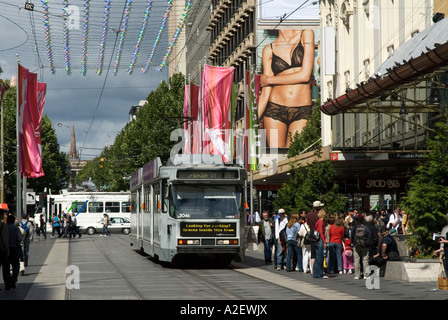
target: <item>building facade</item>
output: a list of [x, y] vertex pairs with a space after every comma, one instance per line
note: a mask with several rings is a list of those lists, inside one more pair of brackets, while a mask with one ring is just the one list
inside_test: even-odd
[[[322, 143], [329, 148], [330, 156], [336, 170], [341, 188], [347, 195], [352, 206], [367, 209], [395, 205], [406, 190], [406, 184], [414, 168], [428, 150], [427, 139], [433, 135], [433, 126], [440, 113], [439, 102], [434, 103], [434, 86], [440, 74], [446, 73], [444, 63], [432, 66], [430, 60], [424, 61], [425, 56], [431, 57], [438, 44], [447, 41], [438, 34], [445, 28], [443, 18], [448, 8], [447, 2], [429, 0], [423, 1], [344, 0], [340, 1], [321, 1], [320, 8], [322, 36], [322, 76], [321, 95], [323, 103], [322, 110]], [[345, 99], [353, 100], [345, 107], [340, 103]], [[420, 60], [422, 69], [414, 68]], [[404, 70], [413, 70], [406, 73], [399, 74]], [[339, 110], [329, 110], [336, 105]]]
[[[410, 173], [428, 150], [426, 141], [435, 131], [431, 129], [440, 114], [440, 104], [434, 100], [446, 78], [446, 61], [436, 56], [445, 54], [441, 45], [447, 43], [445, 26], [448, 2], [439, 0], [322, 0], [318, 1], [198, 0], [193, 2], [193, 9], [185, 27], [185, 43], [179, 42], [178, 46], [184, 46], [186, 77], [198, 85], [201, 67], [205, 64], [235, 68], [234, 83], [239, 84], [238, 106], [236, 111], [237, 127], [242, 127], [244, 116], [243, 76], [246, 67], [255, 63], [258, 74], [262, 73], [261, 57], [263, 47], [276, 38], [269, 32], [284, 29], [313, 29], [316, 51], [312, 90], [313, 101], [321, 101], [322, 145], [320, 160], [332, 160], [341, 189], [347, 196], [350, 206], [365, 209], [395, 205], [404, 191]], [[278, 157], [275, 168], [261, 168], [254, 172], [254, 184], [260, 201], [281, 186], [288, 177], [291, 162], [308, 163], [317, 159], [311, 154], [303, 154], [291, 159], [281, 156], [282, 150], [278, 150]], [[432, 67], [430, 59], [436, 60], [437, 64]], [[420, 63], [414, 71], [415, 62]]]

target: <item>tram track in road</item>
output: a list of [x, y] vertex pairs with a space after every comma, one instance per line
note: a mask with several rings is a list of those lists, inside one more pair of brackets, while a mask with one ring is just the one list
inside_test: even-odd
[[[95, 239], [98, 235], [89, 236], [85, 234], [84, 240], [87, 236], [89, 239], [89, 241], [93, 246], [102, 256], [112, 268], [115, 274], [119, 276], [122, 281], [126, 284], [126, 286], [130, 291], [135, 296], [136, 300], [144, 300], [144, 297], [139, 291], [132, 283], [124, 272], [113, 262], [111, 258], [106, 252], [103, 247], [99, 243], [99, 241]], [[72, 290], [67, 290], [67, 299], [70, 300], [72, 299]], [[122, 242], [125, 242], [124, 238], [118, 237]]]
[[95, 245], [104, 257], [110, 264], [121, 277], [131, 291], [138, 299], [139, 300], [144, 300], [143, 296], [139, 292], [132, 284], [128, 279], [126, 276], [108, 256], [102, 249], [98, 244], [98, 242], [94, 241]]
[[229, 288], [224, 285], [221, 285], [207, 277], [200, 274], [200, 270], [189, 270], [183, 269], [182, 272], [189, 276], [199, 280], [200, 281], [211, 288], [213, 290], [217, 292], [218, 292], [221, 296], [222, 294], [224, 299], [239, 300], [245, 300], [246, 298], [241, 294], [229, 289]]
[[[70, 243], [71, 250], [77, 251], [73, 258], [70, 258], [69, 264], [80, 264], [81, 286], [80, 290], [67, 290], [67, 300], [88, 299], [102, 297], [112, 299], [133, 299], [137, 300], [170, 299], [187, 300], [191, 299], [242, 300], [247, 299], [244, 294], [229, 287], [229, 283], [236, 273], [232, 269], [212, 266], [200, 266], [196, 268], [187, 268], [165, 265], [156, 261], [145, 254], [130, 248], [127, 237], [119, 234], [106, 237], [84, 235], [80, 241], [77, 239]], [[115, 290], [119, 290], [122, 294], [114, 293]], [[223, 282], [223, 278], [230, 280]]]
[[309, 295], [302, 291], [272, 281], [273, 274], [266, 272], [259, 274], [254, 270], [242, 265], [233, 263], [227, 266], [219, 265], [209, 261], [202, 262], [190, 259], [189, 263], [174, 265], [168, 265], [156, 261], [145, 254], [131, 248], [127, 237], [123, 235], [113, 235], [109, 237], [91, 236], [87, 235], [79, 240], [70, 240], [70, 264], [79, 265], [81, 280], [80, 290], [67, 290], [67, 299], [72, 300], [118, 299], [123, 300], [176, 300], [180, 301], [197, 300], [255, 300], [271, 298], [265, 293], [267, 285], [273, 297], [285, 297], [297, 299], [310, 299]]

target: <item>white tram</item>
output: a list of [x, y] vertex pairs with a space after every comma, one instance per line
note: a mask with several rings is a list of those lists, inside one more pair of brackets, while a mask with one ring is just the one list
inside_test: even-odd
[[186, 257], [199, 256], [207, 256], [219, 261], [228, 262], [232, 260], [240, 261], [244, 259], [244, 193], [247, 174], [243, 168], [223, 165], [178, 165], [162, 166], [159, 157], [135, 172], [131, 177], [131, 246], [161, 261], [174, 263]]
[[51, 195], [53, 204], [50, 210], [51, 214], [55, 213], [60, 217], [63, 212], [72, 214], [74, 212], [77, 218], [77, 225], [81, 231], [85, 231], [91, 234], [95, 233], [98, 227], [98, 222], [103, 218], [103, 214], [107, 213], [110, 218], [125, 218], [130, 219], [130, 192], [69, 192], [64, 190], [59, 194]]

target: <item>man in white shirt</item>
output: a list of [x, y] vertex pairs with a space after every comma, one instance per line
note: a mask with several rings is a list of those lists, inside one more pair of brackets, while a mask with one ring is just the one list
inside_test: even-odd
[[[286, 226], [288, 222], [287, 216], [284, 209], [279, 209], [278, 212], [280, 216], [275, 222], [275, 243], [277, 250], [276, 249], [277, 254], [276, 261], [276, 269], [280, 271], [285, 264], [285, 253], [284, 246], [286, 246], [286, 242], [284, 243], [282, 243], [280, 233], [284, 230], [286, 231]], [[284, 240], [286, 241], [286, 233], [285, 234], [285, 238]]]
[[398, 230], [401, 225], [402, 220], [402, 216], [400, 210], [401, 209], [397, 207], [394, 212], [390, 215], [389, 220], [386, 226], [389, 230], [393, 228], [398, 232]]

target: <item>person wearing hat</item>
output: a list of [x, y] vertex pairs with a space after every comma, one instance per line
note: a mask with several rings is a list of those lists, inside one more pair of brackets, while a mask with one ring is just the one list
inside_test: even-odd
[[[316, 223], [319, 221], [319, 215], [318, 217], [319, 210], [323, 208], [324, 204], [317, 200], [313, 202], [313, 210], [307, 213], [307, 218], [306, 216], [307, 223], [310, 229], [310, 232], [314, 232]], [[311, 243], [311, 249], [310, 266], [311, 274], [313, 274], [313, 269], [317, 254], [324, 254], [323, 251], [324, 250], [322, 241], [318, 241], [320, 242]]]
[[397, 233], [394, 229], [390, 231], [386, 228], [381, 230], [381, 233], [383, 237], [381, 241], [378, 249], [379, 253], [373, 256], [373, 258], [379, 257], [380, 254], [382, 258], [383, 259], [387, 261], [400, 261], [400, 255], [398, 249], [397, 243], [393, 237], [392, 234]]
[[284, 229], [286, 232], [286, 227], [288, 223], [287, 215], [284, 209], [279, 209], [277, 213], [281, 216], [279, 218], [275, 220], [274, 228], [275, 234], [276, 257], [276, 270], [281, 271], [282, 267], [286, 265], [285, 260], [285, 255], [286, 243], [282, 243], [281, 239], [280, 238], [280, 234]]

